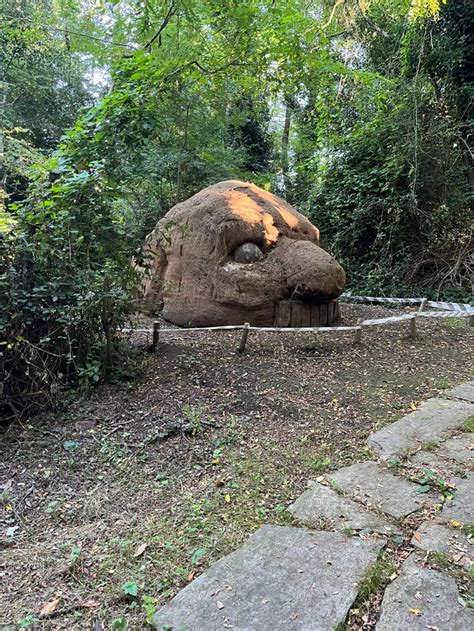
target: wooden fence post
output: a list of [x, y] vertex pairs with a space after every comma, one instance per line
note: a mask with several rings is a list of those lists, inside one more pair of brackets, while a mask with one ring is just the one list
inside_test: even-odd
[[355, 332], [354, 340], [354, 344], [358, 344], [361, 342], [362, 330], [362, 324], [363, 320], [364, 319], [360, 318], [357, 321], [357, 326], [359, 327]]
[[412, 338], [416, 338], [416, 316], [414, 315], [410, 318], [409, 323], [410, 327], [409, 332], [409, 337]]
[[159, 342], [160, 334], [160, 322], [154, 322], [153, 325], [153, 331], [152, 352], [155, 353]]
[[238, 349], [238, 353], [242, 353], [244, 352], [248, 336], [250, 327], [250, 323], [245, 323], [242, 330], [242, 338], [241, 336], [240, 344]]
[[419, 308], [418, 313], [422, 313], [425, 309], [427, 301], [428, 301], [427, 298], [423, 298]]

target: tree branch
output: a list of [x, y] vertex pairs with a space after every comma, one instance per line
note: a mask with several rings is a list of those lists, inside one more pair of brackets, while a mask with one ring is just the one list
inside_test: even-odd
[[[144, 46], [145, 50], [149, 50], [156, 39], [160, 38], [161, 35], [164, 30], [174, 15], [176, 14], [177, 10], [174, 0], [173, 0], [171, 4], [167, 14], [158, 30]], [[160, 44], [161, 46], [161, 39]]]

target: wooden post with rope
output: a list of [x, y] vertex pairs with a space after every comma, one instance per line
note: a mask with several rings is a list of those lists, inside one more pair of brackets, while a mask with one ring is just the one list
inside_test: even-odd
[[155, 353], [157, 349], [158, 343], [159, 345], [160, 331], [160, 322], [154, 322], [153, 325], [153, 333], [152, 348], [152, 352]]
[[426, 305], [428, 301], [428, 299], [427, 298], [423, 298], [419, 308], [418, 311], [418, 313], [422, 313], [425, 309]]
[[244, 352], [249, 332], [250, 328], [250, 324], [248, 322], [244, 324], [242, 331], [242, 336], [240, 342], [239, 348], [238, 349], [238, 353], [240, 354]]
[[359, 318], [357, 321], [357, 325], [358, 327], [355, 332], [354, 340], [354, 344], [358, 345], [361, 341], [362, 332], [362, 328], [363, 318]]

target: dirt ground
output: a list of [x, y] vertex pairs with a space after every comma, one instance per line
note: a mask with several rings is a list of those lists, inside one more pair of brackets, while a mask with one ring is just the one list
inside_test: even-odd
[[[365, 331], [360, 346], [353, 346], [354, 333], [284, 334], [251, 332], [245, 355], [236, 355], [240, 333], [163, 334], [157, 355], [143, 352], [141, 372], [134, 382], [98, 387], [88, 398], [74, 402], [65, 413], [44, 415], [10, 425], [0, 436], [0, 494], [3, 510], [0, 520], [0, 629], [145, 629], [152, 613], [216, 559], [235, 549], [262, 523], [286, 524], [293, 523], [285, 507], [304, 490], [308, 478], [316, 478], [321, 472], [371, 457], [364, 441], [371, 432], [416, 407], [422, 401], [472, 377], [474, 329], [457, 319], [424, 320], [418, 323], [418, 338], [409, 339], [407, 322]], [[380, 307], [342, 305], [343, 324], [355, 323], [358, 317], [379, 317], [400, 312]], [[129, 341], [140, 349], [147, 345], [146, 334], [135, 333]], [[360, 628], [373, 629], [373, 618], [369, 617]]]

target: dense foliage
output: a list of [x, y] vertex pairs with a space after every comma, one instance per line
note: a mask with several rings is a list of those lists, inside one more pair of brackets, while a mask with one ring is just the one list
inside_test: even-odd
[[2, 411], [10, 417], [26, 407], [55, 401], [66, 386], [100, 380], [114, 372], [118, 329], [134, 307], [137, 279], [128, 262], [138, 254], [145, 234], [173, 204], [211, 183], [230, 177], [246, 178], [284, 195], [320, 225], [325, 242], [347, 267], [351, 286], [381, 291], [420, 291], [466, 298], [472, 266], [472, 238], [468, 227], [472, 203], [472, 161], [470, 127], [472, 120], [472, 5], [466, 0], [329, 1], [199, 0], [84, 2], [77, 0], [6, 0], [1, 8], [1, 145], [6, 151], [1, 167], [4, 211], [0, 213], [0, 348], [3, 377]]
[[363, 291], [407, 294], [414, 291], [427, 295], [440, 295], [469, 299], [473, 272], [472, 209], [474, 175], [472, 157], [473, 84], [472, 77], [474, 42], [474, 6], [467, 2], [452, 2], [447, 5], [437, 20], [410, 24], [399, 18], [388, 21], [386, 13], [379, 8], [355, 22], [359, 41], [364, 43], [364, 55], [355, 50], [352, 63], [377, 72], [372, 82], [361, 82], [358, 77], [348, 77], [339, 87], [331, 118], [331, 134], [315, 139], [315, 129], [328, 131], [328, 120], [323, 120], [314, 100], [300, 112], [300, 151], [308, 152], [298, 161], [294, 195], [323, 228], [328, 244], [350, 272], [351, 282]]

